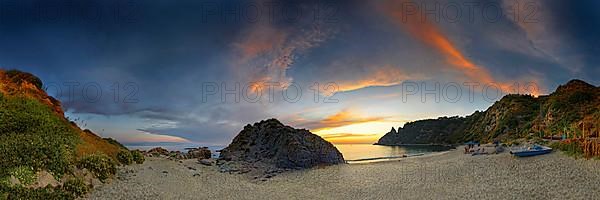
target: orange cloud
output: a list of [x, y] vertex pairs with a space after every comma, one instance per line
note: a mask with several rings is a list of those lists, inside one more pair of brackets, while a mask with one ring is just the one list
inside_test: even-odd
[[[421, 13], [421, 9], [418, 9], [418, 4], [413, 3], [411, 0], [388, 0], [381, 4], [379, 8], [396, 23], [400, 25], [409, 33], [416, 38], [435, 49], [445, 57], [448, 64], [465, 75], [469, 80], [479, 82], [483, 84], [489, 84], [497, 87], [504, 92], [514, 91], [512, 84], [499, 82], [493, 78], [491, 74], [485, 69], [477, 65], [464, 56], [455, 46], [440, 30], [436, 25], [426, 20]], [[405, 13], [410, 9], [414, 8], [415, 13]], [[415, 7], [408, 8], [413, 4]]]
[[323, 119], [318, 121], [306, 122], [298, 126], [305, 127], [311, 129], [315, 129], [312, 131], [316, 132], [328, 129], [349, 125], [362, 123], [382, 121], [386, 118], [382, 117], [365, 117], [355, 113], [346, 109], [329, 116]]
[[190, 141], [184, 138], [178, 137], [177, 136], [165, 135], [158, 133], [153, 133], [146, 131], [141, 130], [137, 130], [137, 132], [136, 132], [114, 136], [119, 138], [119, 141], [126, 143], [136, 143], [147, 142], [151, 143], [166, 142], [183, 143], [190, 142]]
[[336, 81], [338, 88], [337, 92], [351, 91], [374, 86], [390, 86], [397, 85], [410, 78], [415, 78], [417, 77], [407, 75], [399, 69], [390, 65], [387, 65], [382, 67], [372, 68], [370, 72], [357, 80], [347, 81]]
[[277, 28], [269, 24], [256, 24], [247, 29], [243, 34], [239, 42], [233, 44], [234, 50], [236, 54], [233, 60], [233, 72], [237, 74], [240, 79], [252, 84], [251, 91], [256, 92], [268, 83], [278, 83], [280, 88], [284, 89], [291, 84], [293, 79], [287, 75], [287, 71], [294, 63], [299, 56], [310, 49], [319, 45], [333, 34], [334, 30], [316, 25], [312, 26], [301, 31], [290, 29], [285, 29]]
[[259, 56], [267, 54], [272, 51], [282, 46], [288, 36], [286, 32], [266, 25], [257, 25], [257, 26], [249, 30], [241, 41], [233, 45], [240, 53], [240, 57], [237, 61], [242, 64], [250, 60]]

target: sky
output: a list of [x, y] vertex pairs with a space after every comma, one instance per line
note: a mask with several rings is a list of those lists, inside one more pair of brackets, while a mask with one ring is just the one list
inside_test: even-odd
[[0, 0], [0, 68], [28, 71], [38, 76], [44, 81], [47, 92], [61, 100], [69, 118], [83, 128], [89, 129], [103, 137], [112, 137], [127, 145], [184, 144], [227, 145], [245, 125], [273, 117], [296, 128], [305, 128], [335, 143], [373, 143], [393, 127], [400, 127], [406, 122], [444, 116], [466, 116], [478, 110], [484, 110], [507, 93], [545, 95], [573, 78], [600, 86], [600, 2], [591, 0], [573, 1], [543, 0], [388, 0], [370, 1], [348, 0], [311, 0], [297, 1], [241, 0], [237, 1], [207, 0], [114, 0], [64, 1]]

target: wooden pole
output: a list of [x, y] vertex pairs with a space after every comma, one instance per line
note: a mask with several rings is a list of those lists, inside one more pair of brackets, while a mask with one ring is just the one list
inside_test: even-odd
[[586, 137], [585, 136], [585, 119], [583, 122], [583, 126], [582, 129], [583, 127], [582, 135], [583, 133], [583, 138], [588, 138]]

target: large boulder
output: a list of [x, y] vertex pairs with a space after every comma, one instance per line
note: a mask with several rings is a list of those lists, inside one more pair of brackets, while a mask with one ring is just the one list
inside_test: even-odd
[[247, 125], [233, 140], [231, 144], [220, 152], [219, 160], [223, 163], [235, 162], [244, 166], [253, 166], [249, 168], [262, 167], [288, 169], [302, 169], [322, 165], [329, 165], [345, 163], [343, 156], [332, 144], [305, 129], [295, 129], [289, 126], [284, 125], [276, 119], [268, 119], [252, 125]]
[[151, 149], [148, 151], [147, 152], [147, 156], [155, 156], [157, 157], [162, 155], [163, 156], [169, 156], [170, 154], [170, 152], [169, 151], [165, 149], [160, 147], [156, 147], [156, 148]]
[[187, 155], [188, 159], [200, 159], [198, 160], [204, 159], [208, 159], [212, 157], [211, 151], [207, 148], [209, 147], [202, 147], [200, 148], [195, 148], [189, 149]]
[[198, 163], [204, 165], [208, 166], [212, 166], [215, 162], [215, 160], [211, 159], [198, 159]]
[[187, 154], [184, 153], [180, 151], [170, 151], [168, 154], [168, 158], [171, 160], [180, 160], [187, 159]]

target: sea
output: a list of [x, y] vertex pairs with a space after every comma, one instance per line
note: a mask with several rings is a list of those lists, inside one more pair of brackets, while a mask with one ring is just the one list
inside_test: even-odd
[[[356, 163], [363, 163], [387, 161], [392, 160], [396, 160], [408, 157], [418, 156], [450, 150], [450, 147], [435, 145], [415, 145], [393, 146], [387, 146], [368, 144], [334, 144], [337, 149], [341, 152], [347, 162], [351, 164]], [[187, 152], [186, 148], [190, 148], [199, 147], [199, 145], [193, 144], [164, 144], [162, 145], [140, 145], [126, 146], [130, 149], [148, 150], [155, 147], [162, 147], [171, 151], [178, 151]], [[226, 146], [207, 146], [213, 153], [213, 157], [218, 157], [219, 153], [216, 151], [224, 148]]]
[[335, 144], [336, 148], [341, 152], [347, 162], [351, 164], [354, 163], [376, 162], [394, 160], [410, 157], [425, 155], [438, 152], [447, 151], [451, 149], [451, 147], [435, 145], [415, 145], [393, 146], [387, 146], [368, 144]]

